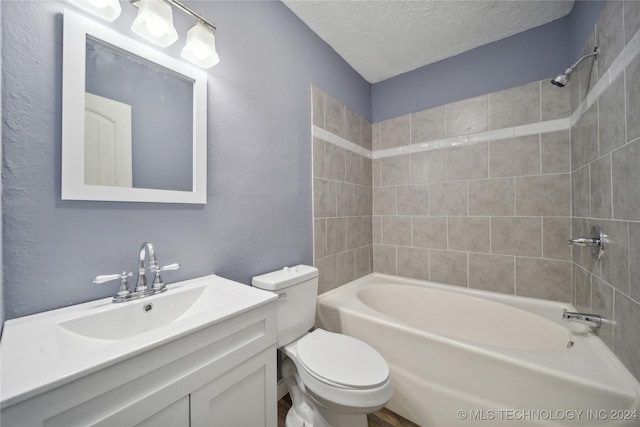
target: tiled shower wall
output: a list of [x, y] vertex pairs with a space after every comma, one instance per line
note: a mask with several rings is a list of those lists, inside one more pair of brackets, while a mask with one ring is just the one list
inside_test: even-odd
[[452, 142], [456, 136], [472, 134], [489, 138], [502, 132], [514, 134], [525, 125], [536, 124], [543, 130], [549, 129], [540, 123], [565, 118], [570, 114], [570, 92], [553, 87], [547, 81], [528, 84], [373, 124], [373, 147], [379, 155], [390, 154], [373, 162], [373, 216], [374, 271], [499, 292], [564, 301], [571, 300], [571, 254], [566, 242], [570, 234], [570, 130], [474, 142], [471, 137], [464, 145], [400, 155], [390, 149], [441, 140]]
[[[597, 61], [583, 61], [566, 89], [555, 88], [547, 80], [489, 94], [369, 125], [366, 121], [317, 88], [313, 89], [314, 133], [338, 144], [314, 138], [314, 172], [315, 260], [321, 275], [321, 293], [372, 271], [430, 280], [461, 286], [574, 303], [578, 310], [593, 311], [617, 322], [615, 327], [603, 327], [599, 334], [638, 379], [640, 376], [640, 257], [640, 39], [640, 1], [610, 1], [606, 7], [582, 53], [592, 52], [596, 42], [601, 50]], [[587, 249], [572, 249], [565, 244], [570, 237], [587, 236], [592, 224], [602, 226], [608, 238], [604, 260], [592, 261]], [[373, 151], [364, 154], [359, 148]]]
[[[577, 69], [576, 84], [571, 87], [572, 108], [586, 111], [571, 129], [572, 231], [573, 236], [588, 236], [592, 225], [599, 225], [607, 236], [607, 245], [603, 259], [599, 261], [593, 260], [588, 249], [573, 248], [573, 265], [574, 304], [578, 310], [597, 313], [616, 321], [616, 327], [604, 326], [599, 333], [603, 340], [636, 376], [640, 378], [640, 272], [640, 31], [640, 1], [611, 1], [606, 6], [582, 52], [591, 52], [596, 44], [601, 51], [596, 62], [585, 62]], [[604, 83], [611, 83], [603, 91], [599, 87]], [[594, 99], [585, 101], [587, 94]]]
[[327, 291], [373, 271], [372, 250], [372, 182], [372, 163], [371, 159], [354, 151], [366, 152], [371, 150], [371, 123], [314, 86], [312, 90], [313, 106], [313, 125], [330, 135], [332, 141], [338, 140], [337, 145], [314, 136], [313, 143], [313, 163], [314, 239], [314, 257], [315, 265], [319, 270], [319, 293]]

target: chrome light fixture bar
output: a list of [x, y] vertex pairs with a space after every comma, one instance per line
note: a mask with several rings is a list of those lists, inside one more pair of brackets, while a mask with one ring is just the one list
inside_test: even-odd
[[216, 26], [201, 15], [195, 12], [178, 0], [140, 0], [133, 3], [139, 7], [138, 16], [132, 26], [132, 30], [143, 37], [163, 47], [173, 44], [178, 37], [173, 24], [173, 17], [171, 11], [171, 5], [195, 18], [198, 22], [188, 31], [185, 45], [181, 52], [183, 58], [203, 68], [209, 68], [219, 63], [219, 58], [215, 48], [215, 34]]
[[106, 20], [112, 22], [120, 16], [121, 12], [121, 7], [118, 0], [69, 0], [69, 2], [82, 9], [96, 16]]

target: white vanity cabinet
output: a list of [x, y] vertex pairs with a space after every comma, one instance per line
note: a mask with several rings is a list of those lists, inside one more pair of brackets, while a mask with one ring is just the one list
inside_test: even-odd
[[3, 401], [1, 421], [3, 427], [20, 426], [115, 426], [119, 427], [130, 426], [176, 427], [203, 426], [275, 427], [277, 423], [276, 370], [276, 334], [275, 299], [264, 301], [241, 312], [188, 332], [159, 345], [144, 347], [139, 351], [124, 355], [118, 360], [109, 360], [87, 371], [85, 375], [38, 392], [25, 398]]

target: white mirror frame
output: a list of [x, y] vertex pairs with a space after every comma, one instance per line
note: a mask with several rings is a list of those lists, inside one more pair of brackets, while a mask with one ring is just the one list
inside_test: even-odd
[[[207, 198], [207, 128], [207, 76], [205, 72], [90, 20], [65, 9], [63, 35], [62, 138], [61, 199], [66, 200], [90, 200], [206, 204]], [[193, 80], [193, 182], [192, 191], [183, 191], [89, 185], [85, 183], [84, 161], [85, 157], [84, 127], [85, 101], [86, 43], [87, 36], [103, 41]]]

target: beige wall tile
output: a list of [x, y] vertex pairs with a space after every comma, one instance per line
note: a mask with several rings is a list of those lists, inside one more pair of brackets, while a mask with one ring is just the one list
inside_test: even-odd
[[411, 156], [411, 183], [415, 184], [428, 183], [443, 181], [446, 179], [446, 162], [445, 149], [428, 151], [413, 154]]
[[325, 94], [325, 129], [330, 132], [335, 134], [346, 139], [346, 107], [334, 98], [327, 94]]
[[561, 89], [551, 84], [549, 80], [544, 80], [540, 82], [541, 86], [541, 120], [544, 121], [564, 118], [570, 116], [573, 110], [571, 108], [571, 100], [569, 87]]
[[381, 180], [382, 186], [397, 185], [405, 185], [410, 183], [410, 155], [404, 155], [402, 156], [395, 156], [381, 159], [380, 167], [381, 171]]
[[379, 187], [373, 189], [373, 215], [396, 215], [396, 187]]
[[346, 236], [347, 229], [346, 228], [346, 218], [329, 218], [327, 221], [327, 254], [331, 255], [346, 251], [347, 247], [346, 242], [347, 241]]
[[625, 44], [625, 39], [623, 29], [623, 6], [622, 1], [616, 0], [612, 1], [608, 1], [598, 20], [596, 25], [597, 35], [597, 44], [600, 51], [597, 62], [599, 76], [602, 76], [622, 50]]
[[590, 197], [589, 174], [589, 166], [587, 165], [575, 171], [571, 175], [571, 186], [572, 208], [572, 215], [582, 217], [591, 217], [590, 208]]
[[488, 95], [482, 95], [482, 96], [471, 98], [445, 105], [446, 125], [446, 135], [449, 137], [485, 131], [488, 130]]
[[459, 182], [436, 183], [430, 184], [429, 188], [430, 206], [430, 214], [437, 216], [453, 216], [468, 215], [467, 181], [457, 181]]
[[637, 261], [640, 260], [640, 223], [636, 222], [631, 222], [628, 224], [629, 228], [629, 250], [630, 272], [630, 276], [631, 280], [630, 285], [630, 296], [637, 301], [640, 301], [640, 262]]
[[596, 102], [587, 111], [578, 121], [571, 131], [571, 157], [572, 171], [594, 160], [598, 157], [598, 107]]
[[346, 150], [330, 143], [326, 143], [325, 150], [325, 158], [326, 178], [339, 181], [346, 181]]
[[570, 174], [565, 174], [543, 175], [539, 176], [521, 177], [516, 178], [516, 215], [523, 216], [568, 216], [571, 214], [570, 209]]
[[415, 185], [401, 186], [397, 187], [397, 210], [399, 215], [429, 215], [429, 204], [428, 185], [424, 184], [422, 185]]
[[350, 183], [357, 184], [363, 184], [362, 179], [362, 164], [363, 158], [358, 154], [352, 152], [348, 150], [345, 150], [346, 171], [345, 180]]
[[542, 223], [541, 218], [507, 217], [491, 217], [491, 253], [498, 254], [522, 256], [539, 257], [542, 255]]
[[469, 215], [511, 216], [515, 214], [515, 182], [513, 178], [499, 178], [495, 179], [478, 180], [469, 182]]
[[338, 287], [349, 282], [355, 280], [356, 276], [355, 267], [355, 255], [354, 251], [348, 251], [337, 255], [337, 273]]
[[625, 37], [625, 41], [627, 44], [640, 28], [640, 3], [636, 0], [625, 0], [623, 6], [624, 21]]
[[598, 100], [599, 104], [599, 124], [598, 128], [599, 134], [599, 155], [601, 156], [621, 146], [626, 142], [625, 133], [625, 103], [624, 76], [621, 74], [605, 91]]
[[314, 200], [314, 218], [332, 217], [336, 216], [336, 183], [332, 181], [316, 178], [314, 182], [313, 196]]
[[375, 244], [382, 244], [382, 217], [380, 216], [373, 216], [372, 219], [372, 243]]
[[347, 250], [352, 250], [364, 246], [366, 244], [363, 232], [363, 227], [364, 217], [350, 217], [346, 219], [347, 223]]
[[322, 128], [324, 128], [325, 124], [324, 115], [324, 98], [325, 94], [322, 90], [313, 85], [312, 86], [312, 108], [313, 124]]
[[550, 133], [541, 134], [541, 171], [543, 174], [558, 173], [563, 173], [570, 172], [570, 132], [568, 130]]
[[490, 219], [487, 217], [448, 217], [448, 248], [451, 250], [475, 252], [490, 252]]
[[372, 165], [373, 161], [370, 159], [362, 157], [362, 173], [360, 181], [361, 184], [367, 186], [371, 187], [373, 185], [372, 180], [373, 177], [372, 172]]
[[[629, 265], [629, 230], [627, 222], [621, 221], [600, 220], [599, 223], [606, 236], [605, 256], [601, 259], [601, 278], [608, 283], [627, 295], [630, 295]], [[634, 261], [640, 263], [640, 259]]]
[[337, 182], [336, 184], [337, 198], [336, 196], [337, 210], [337, 216], [353, 216], [355, 213], [354, 186], [352, 184], [341, 182]]
[[367, 186], [354, 185], [355, 203], [355, 215], [360, 216], [368, 216], [372, 215], [373, 202], [372, 193], [372, 187]]
[[374, 272], [395, 275], [396, 273], [396, 246], [373, 245], [374, 263]]
[[533, 135], [489, 142], [489, 177], [506, 177], [513, 176], [534, 175], [540, 173], [540, 147], [538, 135]]
[[427, 249], [401, 247], [397, 247], [397, 275], [423, 280], [429, 280], [429, 250]]
[[326, 256], [327, 232], [326, 223], [326, 219], [314, 219], [314, 258], [321, 258]]
[[573, 304], [579, 312], [592, 313], [591, 294], [591, 281], [592, 275], [587, 271], [573, 264], [573, 276], [572, 274], [574, 298]]
[[467, 277], [467, 253], [463, 252], [454, 252], [448, 251], [430, 250], [430, 280], [437, 282], [466, 287], [468, 282]]
[[366, 149], [373, 150], [373, 125], [367, 120], [363, 118], [362, 137], [362, 142], [363, 142], [362, 146]]
[[336, 288], [337, 286], [337, 257], [335, 255], [323, 258], [319, 258], [315, 260], [315, 266], [319, 272], [318, 294], [321, 294]]
[[446, 148], [446, 173], [448, 182], [449, 181], [488, 178], [488, 142], [484, 142], [466, 146]]
[[[603, 318], [613, 320], [614, 316], [613, 311], [613, 296], [614, 292], [612, 287], [595, 277], [592, 277], [592, 312], [601, 315]], [[595, 332], [609, 348], [613, 349], [613, 326], [608, 324], [603, 324], [600, 329], [596, 330]]]
[[515, 262], [514, 257], [510, 256], [469, 253], [469, 287], [479, 289], [510, 294], [515, 294]]
[[381, 148], [381, 129], [380, 131], [381, 126], [380, 122], [377, 122], [372, 124], [372, 150], [380, 150]]
[[381, 129], [380, 133], [381, 137], [381, 149], [385, 149], [405, 146], [410, 144], [410, 115], [404, 115], [406, 116], [397, 117], [380, 122]]
[[364, 216], [362, 219], [362, 223], [363, 245], [372, 245], [373, 241], [372, 230], [373, 232], [373, 227], [372, 218], [374, 217], [368, 216]]
[[565, 302], [571, 302], [571, 275], [572, 263], [565, 261], [547, 260], [531, 258], [522, 258], [516, 257], [516, 295]]
[[382, 216], [382, 228], [383, 244], [387, 245], [412, 246], [412, 238], [411, 217], [407, 216]]
[[566, 243], [571, 237], [571, 218], [563, 218], [545, 217], [543, 220], [543, 257], [548, 259], [571, 260], [571, 247]]
[[411, 142], [412, 144], [439, 139], [442, 139], [446, 137], [445, 126], [445, 106], [440, 106], [411, 114]]
[[416, 216], [412, 218], [413, 236], [413, 247], [443, 249], [447, 249], [447, 219], [444, 217], [428, 217]]
[[640, 359], [637, 354], [640, 354], [640, 334], [637, 333], [637, 328], [640, 323], [640, 305], [619, 292], [615, 292], [615, 306], [614, 311], [616, 324], [614, 338], [614, 345], [615, 353], [636, 378], [640, 380]]
[[373, 261], [372, 258], [372, 246], [370, 245], [355, 250], [355, 258], [356, 278], [362, 277], [372, 272], [373, 271], [372, 266]]
[[372, 186], [377, 187], [381, 186], [381, 178], [380, 169], [381, 159], [374, 159], [376, 160], [372, 160]]
[[489, 94], [489, 117], [490, 129], [498, 129], [539, 122], [540, 120], [540, 82], [535, 82], [529, 84], [523, 85]]
[[640, 221], [640, 139], [631, 143], [612, 153], [613, 189], [613, 218]]
[[346, 108], [345, 113], [346, 123], [345, 130], [346, 135], [345, 139], [359, 146], [363, 146], [363, 137], [362, 128], [364, 119], [359, 115], [348, 108]]
[[317, 138], [313, 138], [313, 176], [319, 178], [325, 178], [325, 142]]
[[632, 141], [640, 137], [640, 56], [639, 56], [629, 64], [625, 70], [626, 86], [626, 114], [627, 136], [627, 141]]
[[608, 155], [590, 163], [590, 198], [591, 216], [598, 218], [612, 218], [612, 212], [611, 177], [611, 157]]

